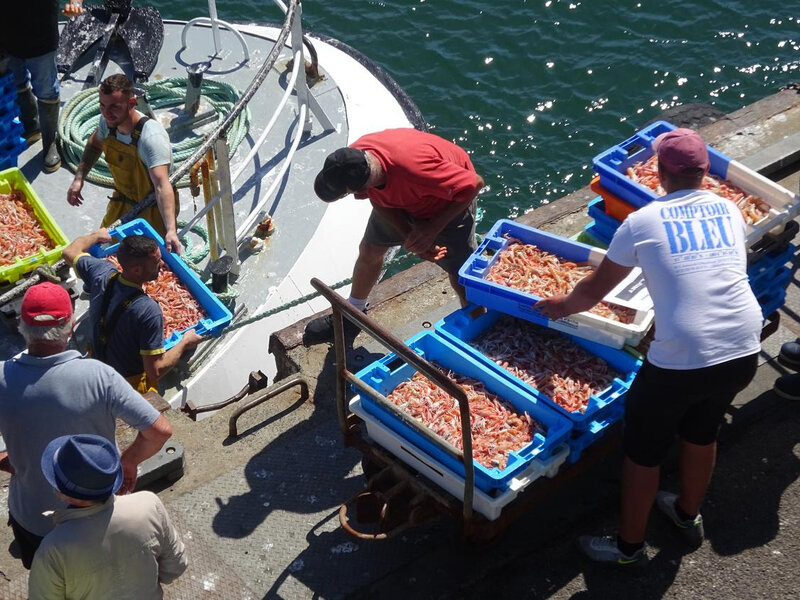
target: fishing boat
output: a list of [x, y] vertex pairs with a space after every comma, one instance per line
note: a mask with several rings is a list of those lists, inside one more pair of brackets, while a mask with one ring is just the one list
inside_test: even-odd
[[[231, 25], [218, 15], [214, 0], [209, 0], [207, 13], [187, 22], [164, 20], [154, 8], [133, 6], [130, 0], [105, 0], [102, 6], [88, 6], [83, 16], [62, 24], [58, 61], [61, 73], [61, 116], [59, 130], [64, 167], [49, 176], [41, 173], [41, 149], [37, 143], [18, 155], [19, 168], [68, 240], [98, 228], [110, 191], [110, 179], [99, 175], [83, 189], [84, 205], [76, 208], [67, 203], [66, 194], [85, 140], [97, 125], [97, 83], [112, 73], [123, 72], [147, 93], [140, 97], [141, 110], [151, 112], [169, 131], [176, 163], [170, 181], [185, 186], [203, 160], [210, 173], [205, 195], [193, 196], [187, 186], [180, 189], [179, 231], [187, 239], [186, 262], [194, 262], [202, 280], [210, 277], [210, 264], [229, 268], [227, 295], [234, 317], [219, 337], [206, 339], [188, 361], [162, 382], [161, 393], [175, 409], [190, 401], [198, 408], [235, 395], [252, 371], [260, 371], [272, 380], [276, 371], [266, 349], [270, 333], [327, 307], [324, 299], [312, 297], [311, 276], [321, 276], [331, 282], [346, 282], [356, 257], [359, 238], [369, 214], [369, 204], [351, 199], [329, 205], [316, 199], [312, 181], [328, 153], [367, 133], [393, 127], [425, 127], [418, 108], [384, 70], [347, 44], [321, 34], [302, 31], [300, 0], [276, 1], [275, 16], [284, 18], [277, 24]], [[23, 286], [40, 277], [34, 273], [6, 290], [6, 315], [12, 317]], [[1, 347], [5, 359], [23, 348], [19, 336], [6, 335]], [[274, 232], [262, 241], [252, 234], [270, 218]], [[211, 236], [209, 256], [198, 250], [207, 234]], [[87, 301], [77, 298], [76, 314], [85, 313]]]

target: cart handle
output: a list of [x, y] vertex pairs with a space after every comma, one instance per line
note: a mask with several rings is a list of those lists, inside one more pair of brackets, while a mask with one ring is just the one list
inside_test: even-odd
[[[464, 468], [465, 480], [463, 503], [463, 516], [466, 524], [472, 519], [474, 489], [474, 470], [470, 415], [467, 396], [464, 390], [428, 361], [409, 348], [398, 338], [353, 306], [327, 285], [315, 277], [309, 283], [331, 304], [333, 314], [334, 336], [334, 345], [337, 370], [336, 393], [337, 412], [341, 431], [347, 435], [347, 395], [346, 388], [348, 381], [360, 389], [367, 385], [357, 379], [353, 373], [348, 370], [346, 364], [345, 341], [342, 316], [346, 318], [352, 323], [382, 344], [385, 348], [405, 361], [458, 401], [462, 428], [463, 452], [460, 453]], [[379, 395], [377, 390], [372, 389], [372, 394]]]

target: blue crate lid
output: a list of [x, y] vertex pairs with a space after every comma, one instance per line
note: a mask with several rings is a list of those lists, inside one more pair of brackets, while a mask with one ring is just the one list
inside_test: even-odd
[[[487, 492], [506, 487], [512, 478], [526, 468], [534, 458], [547, 459], [568, 438], [572, 427], [570, 421], [540, 401], [537, 395], [528, 393], [517, 387], [494, 371], [488, 369], [446, 340], [430, 331], [423, 331], [406, 341], [406, 345], [425, 358], [462, 375], [476, 379], [484, 383], [486, 389], [512, 404], [519, 411], [526, 412], [546, 429], [546, 435], [537, 434], [531, 442], [518, 451], [510, 453], [507, 466], [503, 469], [488, 468], [474, 461], [475, 485]], [[384, 407], [365, 394], [360, 394], [363, 409], [408, 441], [422, 450], [438, 462], [460, 476], [465, 476], [462, 462], [423, 435], [397, 415]], [[392, 353], [357, 372], [356, 377], [368, 384], [385, 396], [389, 395], [399, 384], [411, 378], [415, 372], [414, 368]]]
[[[170, 337], [164, 340], [164, 347], [166, 351], [179, 342], [185, 332], [192, 328], [200, 335], [207, 335], [216, 336], [221, 334], [223, 330], [232, 320], [232, 314], [177, 254], [168, 252], [161, 236], [143, 219], [135, 219], [108, 232], [112, 237], [122, 239], [130, 235], [144, 235], [155, 239], [159, 245], [163, 260], [189, 290], [208, 316], [193, 326], [184, 330], [173, 332]], [[90, 254], [99, 258], [107, 257], [116, 253], [120, 243], [117, 243], [102, 247], [94, 244], [89, 250]]]

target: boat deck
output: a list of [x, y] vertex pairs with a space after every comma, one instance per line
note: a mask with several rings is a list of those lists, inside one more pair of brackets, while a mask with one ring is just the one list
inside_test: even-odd
[[[234, 326], [313, 291], [307, 281], [320, 270], [320, 257], [325, 256], [323, 269], [334, 282], [350, 277], [360, 236], [341, 234], [364, 226], [369, 213], [368, 203], [348, 200], [329, 205], [319, 201], [313, 191], [313, 179], [328, 153], [366, 133], [385, 127], [410, 127], [409, 110], [374, 75], [370, 61], [342, 50], [343, 45], [324, 42], [311, 36], [319, 57], [321, 78], [311, 86], [311, 92], [335, 127], [325, 132], [318, 119], [313, 117], [311, 133], [303, 138], [290, 167], [276, 182], [292, 138], [301, 125], [295, 95], [280, 113], [264, 145], [234, 183], [234, 211], [238, 227], [274, 183], [278, 186], [263, 209], [272, 216], [276, 229], [259, 253], [241, 251], [241, 271], [235, 282]], [[325, 307], [325, 302], [317, 298], [244, 328], [231, 327], [220, 337], [202, 343], [189, 362], [163, 380], [161, 392], [176, 408], [191, 400], [195, 407], [220, 401], [239, 390], [241, 374], [260, 368], [272, 378], [275, 373], [265, 346], [270, 333]], [[240, 27], [251, 53], [248, 61], [239, 42], [229, 30], [221, 30], [221, 52], [214, 53], [210, 27], [196, 26], [188, 30], [185, 48], [181, 41], [182, 22], [165, 21], [165, 41], [150, 83], [186, 76], [185, 66], [208, 60], [211, 65], [204, 80], [222, 80], [243, 92], [265, 61], [280, 30], [276, 27], [249, 25]], [[34, 144], [19, 157], [19, 167], [69, 240], [99, 227], [111, 189], [87, 182], [83, 190], [84, 202], [81, 207], [70, 207], [65, 198], [74, 173], [65, 167], [50, 175], [41, 173], [41, 144]], [[264, 131], [288, 84], [290, 49], [286, 47], [249, 104], [249, 129], [236, 154], [231, 157], [231, 173], [235, 173]], [[62, 107], [83, 88], [95, 50], [93, 46], [80, 66], [62, 82]], [[203, 198], [192, 198], [187, 187], [180, 190], [180, 220], [188, 220], [204, 205]], [[21, 337], [10, 334], [0, 336], [0, 358], [11, 357], [23, 348]], [[115, 47], [104, 76], [128, 70], [129, 57]], [[167, 127], [179, 115], [176, 109], [156, 110], [156, 117]], [[194, 234], [189, 234], [189, 242], [196, 245], [203, 242]], [[86, 303], [79, 299], [76, 311], [82, 313]], [[173, 136], [173, 145], [181, 141], [181, 136]], [[199, 112], [209, 107], [204, 100]], [[199, 127], [202, 134], [212, 126]], [[359, 90], [357, 98], [348, 90]]]
[[[796, 277], [791, 281], [778, 330], [765, 341], [756, 379], [735, 401], [723, 429], [717, 470], [704, 511], [708, 540], [700, 549], [688, 555], [670, 526], [654, 514], [648, 534], [653, 562], [641, 575], [600, 568], [581, 559], [573, 541], [578, 534], [613, 533], [617, 516], [619, 453], [612, 452], [607, 460], [565, 484], [488, 547], [460, 544], [456, 523], [443, 520], [382, 542], [362, 542], [349, 537], [337, 522], [338, 506], [363, 488], [359, 452], [343, 447], [333, 404], [334, 356], [329, 346], [302, 347], [302, 322], [275, 333], [269, 344], [283, 376], [298, 370], [310, 385], [311, 399], [305, 402], [295, 391], [283, 393], [241, 418], [239, 438], [227, 438], [227, 419], [237, 407], [232, 406], [197, 424], [181, 413], [170, 412], [176, 439], [185, 447], [187, 462], [185, 477], [159, 492], [182, 530], [192, 564], [184, 577], [166, 589], [166, 598], [455, 598], [515, 597], [720, 598], [755, 597], [789, 598], [800, 585], [800, 520], [800, 448], [797, 443], [798, 405], [778, 399], [771, 391], [774, 378], [785, 371], [774, 361], [781, 343], [800, 335], [800, 289]], [[800, 132], [800, 94], [781, 92], [702, 129], [707, 141], [735, 159], [758, 158], [768, 165], [789, 154], [777, 147]], [[429, 265], [419, 265], [377, 286], [372, 317], [402, 338], [414, 333], [455, 308], [455, 301], [441, 272]], [[586, 224], [585, 201], [594, 196], [586, 189], [525, 215], [522, 221], [558, 232], [572, 232]], [[24, 598], [24, 573], [19, 562], [6, 555], [0, 562], [8, 587], [0, 580], [0, 597]], [[378, 349], [361, 335], [347, 358], [353, 371], [375, 358]], [[798, 189], [797, 161], [772, 174], [788, 189]], [[677, 487], [674, 461], [664, 468], [664, 487]], [[5, 531], [2, 544], [11, 542], [10, 530]]]

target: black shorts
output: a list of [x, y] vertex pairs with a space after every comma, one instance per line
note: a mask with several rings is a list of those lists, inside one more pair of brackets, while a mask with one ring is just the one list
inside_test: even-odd
[[[475, 221], [476, 203], [474, 199], [469, 207], [449, 222], [436, 238], [435, 244], [447, 248], [447, 255], [435, 263], [447, 272], [456, 274], [477, 247], [475, 235]], [[364, 234], [363, 239], [373, 245], [389, 247], [403, 245], [404, 238], [391, 224], [381, 217], [377, 211], [373, 210], [371, 214]], [[407, 219], [410, 225], [414, 223], [414, 218], [407, 214]]]
[[8, 523], [11, 527], [15, 540], [18, 544], [21, 555], [20, 557], [25, 568], [30, 570], [35, 553], [44, 538], [34, 534], [22, 527], [9, 513]]
[[688, 370], [661, 369], [645, 361], [626, 396], [625, 413], [624, 449], [626, 456], [639, 465], [651, 467], [657, 466], [664, 460], [676, 435], [683, 440], [696, 445], [708, 445], [715, 441], [726, 410], [738, 392], [745, 388], [755, 375], [757, 364], [757, 354], [703, 368]]

